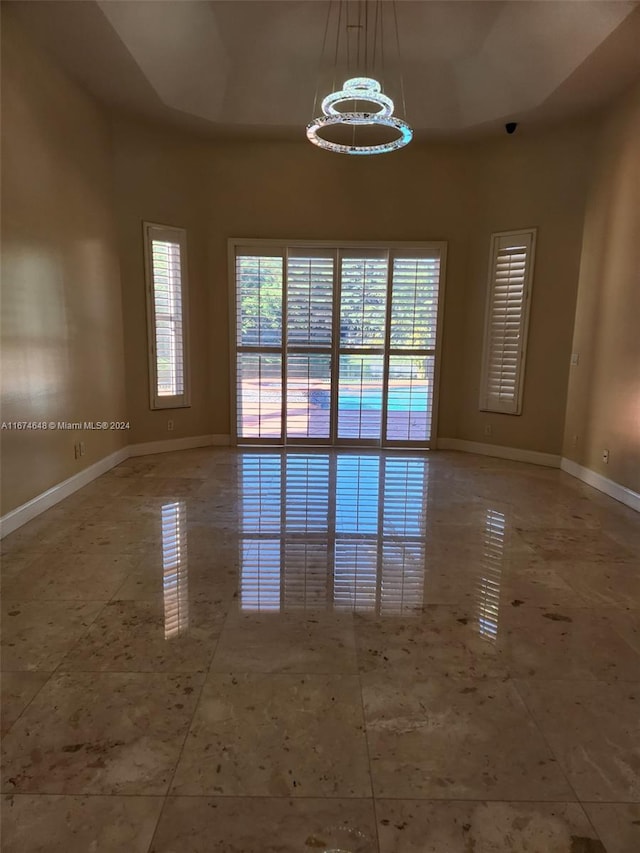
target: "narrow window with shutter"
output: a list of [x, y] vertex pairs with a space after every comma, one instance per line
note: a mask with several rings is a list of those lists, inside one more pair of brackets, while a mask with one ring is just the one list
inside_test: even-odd
[[535, 229], [492, 234], [480, 399], [480, 410], [516, 414], [521, 414], [527, 336], [536, 233]]
[[186, 279], [186, 233], [183, 229], [144, 223], [144, 232], [149, 350], [150, 401], [152, 409], [185, 407], [190, 405], [189, 396], [187, 358], [187, 334], [186, 311], [187, 304]]

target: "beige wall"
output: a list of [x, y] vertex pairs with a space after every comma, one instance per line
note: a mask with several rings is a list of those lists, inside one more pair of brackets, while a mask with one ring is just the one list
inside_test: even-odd
[[[427, 156], [417, 147], [395, 160], [335, 158], [306, 144], [214, 144], [140, 123], [118, 120], [114, 121], [115, 173], [120, 228], [128, 381], [128, 400], [136, 442], [168, 438], [167, 421], [170, 416], [175, 422], [174, 436], [230, 433], [229, 337], [227, 239], [231, 237], [376, 240], [448, 240], [450, 255], [447, 285], [453, 306], [460, 303], [465, 284], [467, 224], [461, 199], [467, 182], [467, 159], [460, 147], [431, 147]], [[144, 219], [187, 228], [189, 242], [192, 409], [150, 413], [148, 406], [141, 223]], [[453, 428], [456, 396], [454, 372], [457, 352], [454, 346], [446, 361], [452, 376], [442, 381], [441, 420], [449, 428]], [[445, 340], [455, 338], [455, 308], [446, 314]]]
[[[219, 306], [214, 298], [208, 262], [209, 201], [204, 177], [207, 161], [200, 144], [151, 127], [130, 138], [117, 127], [114, 134], [114, 168], [120, 249], [127, 377], [127, 410], [131, 425], [130, 439], [133, 443], [211, 434], [215, 399], [210, 380], [209, 342], [212, 336], [220, 334]], [[189, 309], [191, 404], [188, 408], [151, 411], [150, 407], [142, 221], [185, 228], [187, 232], [187, 259], [189, 291]], [[169, 420], [174, 421], [174, 430], [169, 433], [167, 426]], [[228, 429], [214, 431], [229, 433]]]
[[[597, 160], [586, 211], [573, 344], [573, 351], [579, 354], [579, 364], [571, 367], [564, 441], [564, 456], [640, 493], [640, 88], [639, 84], [611, 111], [601, 132]], [[609, 464], [603, 463], [602, 454], [606, 448], [610, 451]]]
[[[125, 419], [120, 282], [111, 193], [111, 160], [108, 125], [98, 106], [67, 80], [24, 36], [7, 10], [3, 10], [2, 46], [2, 421], [73, 421]], [[7, 512], [127, 443], [127, 435], [118, 432], [6, 431], [2, 431], [2, 514]], [[81, 438], [86, 444], [86, 456], [76, 461], [72, 445]]]
[[[167, 438], [167, 412], [148, 412], [141, 229], [143, 219], [188, 227], [191, 294], [193, 409], [173, 412], [177, 435], [229, 434], [229, 359], [227, 237], [378, 240], [447, 240], [449, 245], [438, 434], [560, 454], [562, 441], [568, 365], [592, 133], [588, 124], [578, 124], [527, 137], [505, 137], [487, 144], [414, 145], [400, 153], [378, 158], [348, 158], [322, 152], [306, 143], [211, 143], [132, 121], [115, 120], [116, 184], [119, 210], [126, 326], [129, 405], [136, 441]], [[523, 415], [519, 417], [479, 413], [478, 398], [489, 242], [491, 231], [532, 226], [539, 228], [535, 287]], [[492, 423], [493, 436], [483, 435], [486, 422]]]
[[[579, 267], [585, 200], [592, 160], [593, 126], [588, 122], [578, 122], [518, 138], [506, 136], [483, 145], [477, 150], [470, 208], [468, 281], [465, 296], [465, 324], [459, 335], [464, 341], [464, 374], [460, 389], [457, 437], [468, 440], [557, 454], [561, 452], [574, 311]], [[484, 412], [478, 410], [490, 239], [490, 233], [536, 227], [537, 233], [522, 411], [521, 416]], [[491, 426], [491, 435], [485, 435], [485, 426]]]

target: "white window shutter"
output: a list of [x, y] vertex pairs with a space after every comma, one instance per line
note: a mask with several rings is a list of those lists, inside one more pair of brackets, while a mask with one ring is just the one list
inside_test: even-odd
[[480, 398], [480, 410], [512, 414], [521, 414], [527, 336], [536, 233], [535, 229], [492, 234]]
[[236, 346], [236, 404], [237, 436], [243, 439], [259, 439], [282, 440], [283, 304], [284, 256], [283, 250], [262, 251], [247, 247], [236, 253], [235, 264]]
[[330, 348], [332, 341], [333, 296], [335, 270], [335, 252], [331, 250], [315, 250], [289, 249], [287, 253], [287, 342], [289, 346]]
[[189, 405], [189, 398], [187, 354], [187, 290], [186, 267], [186, 233], [183, 229], [145, 223], [144, 228], [146, 271], [150, 390], [151, 407], [155, 409], [185, 407]]
[[[438, 309], [441, 261], [439, 252], [427, 253], [403, 252], [396, 250], [393, 254], [391, 316], [390, 327], [389, 394], [387, 410], [387, 423], [393, 423], [393, 431], [398, 441], [411, 441], [430, 442], [434, 411], [435, 352], [438, 323]], [[407, 419], [397, 419], [394, 409], [401, 409], [408, 413]]]

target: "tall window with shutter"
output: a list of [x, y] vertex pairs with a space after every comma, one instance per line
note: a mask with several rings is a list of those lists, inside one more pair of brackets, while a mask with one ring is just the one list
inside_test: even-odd
[[144, 223], [144, 234], [149, 354], [150, 402], [152, 409], [175, 408], [190, 406], [187, 355], [187, 298], [186, 259], [186, 233], [183, 229]]
[[492, 235], [491, 246], [480, 398], [480, 410], [517, 415], [521, 413], [524, 379], [524, 373], [536, 234], [535, 228], [521, 231], [496, 233]]

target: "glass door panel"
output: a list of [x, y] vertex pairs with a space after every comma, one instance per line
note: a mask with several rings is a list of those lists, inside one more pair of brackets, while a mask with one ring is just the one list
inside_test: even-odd
[[261, 439], [280, 440], [282, 436], [282, 375], [283, 261], [281, 256], [256, 254], [247, 249], [236, 258], [236, 338], [237, 344], [236, 369], [236, 410], [237, 434], [239, 439]]
[[333, 301], [334, 253], [321, 251], [289, 250], [287, 254], [287, 345], [293, 347], [320, 347], [330, 351], [333, 337]]
[[282, 259], [278, 257], [245, 256], [237, 258], [236, 281], [238, 302], [237, 325], [238, 339], [241, 346], [254, 346], [259, 347], [280, 346], [282, 338]]
[[429, 438], [433, 403], [433, 356], [424, 356], [410, 357], [393, 355], [389, 357], [386, 436], [388, 440], [407, 441], [424, 441]]
[[242, 352], [238, 354], [238, 391], [237, 389], [239, 435], [244, 438], [280, 438], [282, 434], [282, 356], [278, 355]]
[[338, 396], [338, 439], [380, 439], [382, 419], [383, 385], [382, 381], [384, 366], [383, 355], [360, 355], [354, 354], [346, 355], [340, 354], [340, 362]]
[[436, 256], [431, 257], [397, 250], [392, 260], [391, 303], [389, 330], [389, 347], [387, 359], [387, 398], [385, 432], [385, 443], [429, 445], [431, 438], [434, 409], [434, 378], [435, 352], [438, 322], [438, 303], [440, 272], [440, 259]]
[[385, 339], [388, 262], [386, 252], [371, 253], [370, 257], [354, 256], [350, 253], [342, 252], [341, 258], [340, 309], [340, 349], [375, 348], [384, 349]]
[[331, 419], [333, 316], [335, 251], [296, 249], [287, 251], [286, 300], [287, 391], [286, 436], [293, 439], [319, 439], [329, 442], [331, 431]]
[[384, 382], [384, 357], [387, 319], [388, 253], [384, 251], [353, 251], [341, 252], [340, 281], [338, 409], [337, 416], [337, 440], [381, 440]]
[[287, 408], [286, 413], [288, 438], [315, 438], [330, 439], [331, 381], [331, 354], [309, 354], [296, 353], [287, 355]]

